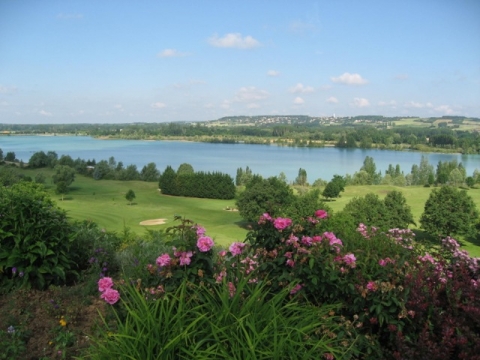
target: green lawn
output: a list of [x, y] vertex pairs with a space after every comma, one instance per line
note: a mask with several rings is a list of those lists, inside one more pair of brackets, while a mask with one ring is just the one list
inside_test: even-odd
[[[235, 200], [219, 200], [177, 197], [166, 196], [159, 193], [157, 183], [148, 183], [140, 181], [127, 182], [108, 180], [97, 181], [90, 178], [78, 175], [69, 192], [62, 201], [60, 195], [55, 194], [53, 185], [50, 181], [52, 170], [25, 170], [26, 175], [32, 176], [41, 171], [47, 176], [47, 189], [57, 202], [59, 206], [67, 210], [70, 217], [79, 220], [90, 219], [110, 231], [122, 232], [125, 226], [140, 235], [144, 233], [146, 229], [163, 229], [176, 224], [173, 220], [175, 215], [180, 215], [206, 227], [208, 235], [212, 236], [217, 243], [227, 245], [235, 241], [243, 241], [247, 232], [245, 224], [237, 212], [225, 211], [226, 207], [235, 207]], [[398, 187], [386, 185], [376, 186], [347, 186], [339, 199], [327, 203], [335, 211], [340, 211], [352, 198], [363, 196], [370, 192], [377, 194], [382, 198], [391, 190], [400, 190], [405, 195], [407, 202], [411, 207], [413, 215], [418, 227], [420, 217], [423, 212], [425, 203], [432, 189], [418, 186], [410, 187]], [[465, 248], [474, 256], [480, 256], [480, 243], [475, 244], [464, 241]], [[139, 225], [142, 220], [166, 218], [166, 224], [162, 225], [148, 226]], [[480, 209], [480, 189], [470, 189], [468, 193]], [[130, 188], [137, 194], [131, 206], [125, 198], [125, 194]]]

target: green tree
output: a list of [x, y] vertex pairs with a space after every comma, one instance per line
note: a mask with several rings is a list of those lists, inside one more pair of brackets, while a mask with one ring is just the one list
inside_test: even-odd
[[133, 190], [131, 189], [129, 189], [126, 194], [125, 197], [130, 203], [130, 205], [132, 205], [132, 201], [136, 198], [136, 196]]
[[368, 175], [367, 185], [378, 184], [380, 183], [382, 177], [380, 172], [376, 173], [376, 165], [372, 157], [368, 156], [364, 159], [363, 165], [360, 170], [365, 171]]
[[16, 158], [15, 152], [7, 152], [6, 156], [5, 157], [5, 161], [13, 162], [17, 159]]
[[176, 180], [177, 176], [175, 171], [169, 164], [161, 175], [159, 179], [159, 187], [160, 189], [162, 194], [169, 195], [177, 195], [177, 191]]
[[344, 191], [345, 184], [345, 180], [342, 176], [336, 175], [335, 174], [331, 181], [327, 184], [322, 193], [323, 197], [330, 199], [340, 197], [340, 192]]
[[300, 168], [298, 174], [298, 175], [295, 180], [295, 184], [298, 185], [303, 186], [307, 185], [307, 173], [305, 169]]
[[474, 203], [472, 198], [468, 195], [466, 191], [457, 189], [451, 186], [444, 186], [438, 189], [434, 189], [431, 193], [425, 204], [424, 211], [420, 220], [421, 226], [429, 234], [442, 237], [454, 235], [470, 235], [475, 227], [478, 220], [479, 214]]
[[259, 176], [254, 176], [246, 185], [245, 189], [239, 196], [236, 204], [240, 214], [244, 219], [250, 222], [257, 221], [260, 216], [264, 213], [268, 213], [272, 216], [281, 216], [287, 208], [292, 204], [294, 197], [292, 189], [286, 184], [276, 177], [272, 177], [265, 179]]
[[56, 192], [62, 195], [62, 200], [63, 202], [63, 197], [68, 191], [68, 187], [72, 184], [75, 179], [75, 170], [69, 166], [63, 165], [56, 165], [54, 169], [56, 173], [52, 177], [53, 182], [56, 186]]
[[385, 205], [387, 212], [385, 218], [385, 227], [390, 228], [397, 228], [406, 229], [411, 224], [417, 225], [414, 221], [410, 206], [408, 205], [404, 196], [402, 192], [398, 191], [390, 191], [386, 196], [383, 201]]
[[178, 169], [177, 170], [177, 175], [189, 174], [193, 174], [194, 173], [194, 169], [192, 165], [187, 163], [183, 163], [181, 164], [180, 164]]
[[152, 163], [149, 163], [143, 167], [140, 173], [140, 179], [144, 181], [151, 182], [157, 182], [159, 178], [160, 174], [160, 173], [157, 169], [155, 163], [151, 162]]
[[48, 165], [48, 159], [47, 155], [43, 151], [40, 151], [35, 153], [29, 158], [28, 165], [30, 168], [36, 168], [47, 167]]
[[0, 147], [0, 161], [3, 161], [3, 151]]

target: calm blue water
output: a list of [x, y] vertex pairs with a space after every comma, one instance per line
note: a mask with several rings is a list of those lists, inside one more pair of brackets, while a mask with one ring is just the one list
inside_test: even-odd
[[438, 162], [456, 160], [463, 163], [467, 171], [467, 175], [471, 175], [476, 168], [480, 170], [480, 155], [440, 154], [435, 153], [401, 152], [385, 150], [343, 149], [335, 148], [300, 148], [237, 144], [218, 144], [172, 141], [108, 140], [99, 140], [89, 137], [77, 136], [0, 136], [0, 147], [4, 152], [14, 151], [18, 159], [27, 162], [33, 153], [39, 151], [54, 151], [60, 156], [64, 154], [74, 158], [102, 160], [108, 160], [112, 155], [117, 161], [122, 161], [125, 167], [133, 163], [139, 169], [153, 161], [162, 172], [168, 164], [176, 170], [181, 163], [190, 163], [196, 171], [219, 171], [235, 177], [237, 168], [249, 166], [252, 171], [265, 177], [276, 176], [284, 171], [289, 181], [293, 181], [298, 174], [299, 167], [307, 171], [308, 181], [312, 182], [319, 178], [329, 180], [336, 174], [342, 175], [351, 174], [360, 169], [366, 156], [373, 157], [377, 167], [383, 174], [390, 164], [399, 164], [405, 174], [409, 173], [413, 164], [419, 164], [422, 155], [427, 156], [430, 162], [435, 168]]

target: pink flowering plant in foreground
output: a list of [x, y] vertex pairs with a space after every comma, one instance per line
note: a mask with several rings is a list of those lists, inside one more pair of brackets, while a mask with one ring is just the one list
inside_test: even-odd
[[[391, 350], [389, 357], [397, 358], [398, 349], [423, 346], [428, 340], [440, 345], [442, 341], [450, 341], [452, 350], [471, 346], [478, 338], [480, 327], [480, 316], [478, 259], [473, 259], [459, 249], [458, 243], [454, 239], [446, 238], [442, 252], [420, 252], [415, 245], [414, 233], [407, 229], [392, 229], [386, 233], [360, 223], [356, 232], [347, 239], [339, 239], [329, 228], [329, 213], [319, 211], [297, 222], [285, 217], [276, 218], [264, 213], [248, 235], [245, 242], [236, 242], [224, 249], [216, 248], [212, 239], [206, 235], [205, 229], [183, 218], [180, 225], [171, 228], [171, 251], [159, 254], [154, 263], [147, 265], [148, 279], [142, 283], [136, 282], [135, 287], [145, 290], [146, 297], [156, 299], [174, 291], [184, 279], [213, 290], [223, 286], [231, 298], [247, 298], [247, 287], [238, 287], [240, 281], [247, 279], [248, 283], [266, 283], [268, 291], [273, 295], [287, 289], [287, 295], [318, 306], [342, 303], [342, 316], [355, 322], [356, 329], [369, 336], [369, 349], [385, 347]], [[435, 330], [425, 330], [431, 313], [447, 314], [455, 307], [452, 317], [438, 316], [438, 329], [452, 323], [455, 331], [440, 338], [433, 335]], [[99, 289], [112, 289], [105, 278], [99, 285]], [[456, 303], [438, 301], [445, 298], [443, 293], [449, 294], [448, 300]], [[418, 355], [411, 351], [413, 359]]]

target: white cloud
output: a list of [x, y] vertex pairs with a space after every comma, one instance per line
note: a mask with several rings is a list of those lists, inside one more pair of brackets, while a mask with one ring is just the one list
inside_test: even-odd
[[294, 104], [296, 105], [300, 105], [305, 103], [305, 101], [300, 97], [296, 97], [293, 101]]
[[166, 104], [161, 102], [155, 102], [151, 104], [150, 107], [155, 109], [159, 109], [167, 107], [166, 106]]
[[406, 80], [410, 77], [406, 74], [397, 74], [394, 78], [397, 80]]
[[260, 108], [260, 105], [255, 103], [250, 103], [245, 106], [249, 109], [253, 109]]
[[326, 102], [331, 103], [337, 103], [339, 102], [337, 98], [332, 96], [330, 97], [327, 99], [326, 98]]
[[368, 100], [364, 98], [354, 98], [354, 103], [352, 104], [356, 107], [366, 107], [370, 106], [370, 104]]
[[224, 100], [220, 106], [220, 107], [224, 109], [228, 109], [230, 108], [230, 104], [231, 104], [229, 100]]
[[182, 57], [190, 55], [188, 54], [190, 53], [182, 52], [177, 51], [179, 50], [173, 49], [164, 49], [164, 50], [160, 52], [157, 56], [162, 58], [171, 57]]
[[17, 88], [15, 87], [4, 86], [0, 85], [0, 94], [12, 94], [16, 92], [17, 90]]
[[450, 115], [453, 114], [454, 111], [453, 110], [449, 105], [441, 105], [437, 107], [436, 106], [435, 110], [442, 113], [446, 115]]
[[268, 76], [272, 77], [276, 77], [280, 75], [280, 72], [273, 70], [269, 70], [267, 73]]
[[48, 112], [42, 109], [42, 111], [41, 109], [38, 113], [43, 116], [52, 116], [52, 113], [50, 112]]
[[404, 104], [404, 107], [409, 108], [433, 108], [433, 104], [429, 102], [425, 103], [421, 103], [412, 101], [409, 102]]
[[316, 29], [316, 25], [310, 22], [300, 21], [302, 20], [298, 20], [291, 22], [289, 25], [289, 29], [290, 31], [298, 34], [302, 34], [306, 32], [315, 31]]
[[269, 94], [267, 91], [259, 89], [255, 87], [243, 87], [239, 89], [239, 90], [236, 94], [234, 100], [238, 102], [249, 102], [261, 100], [268, 98]]
[[290, 91], [292, 93], [309, 93], [314, 92], [314, 88], [310, 86], [305, 86], [301, 83], [298, 83], [298, 84], [291, 88]]
[[339, 83], [349, 85], [362, 85], [367, 83], [368, 81], [358, 74], [351, 74], [347, 72], [346, 72], [338, 77], [331, 77], [331, 81], [337, 83]]
[[121, 104], [117, 104], [113, 106], [115, 109], [122, 110], [123, 112], [123, 106]]
[[243, 36], [239, 33], [229, 33], [221, 37], [216, 34], [208, 39], [209, 44], [216, 47], [229, 48], [248, 49], [258, 47], [262, 44], [257, 40], [250, 36], [241, 37]]
[[396, 101], [392, 100], [390, 101], [386, 101], [388, 102], [383, 101], [379, 101], [378, 104], [378, 106], [396, 106]]
[[61, 13], [57, 15], [57, 18], [62, 19], [79, 19], [83, 18], [83, 14], [78, 13], [74, 13], [68, 14]]

